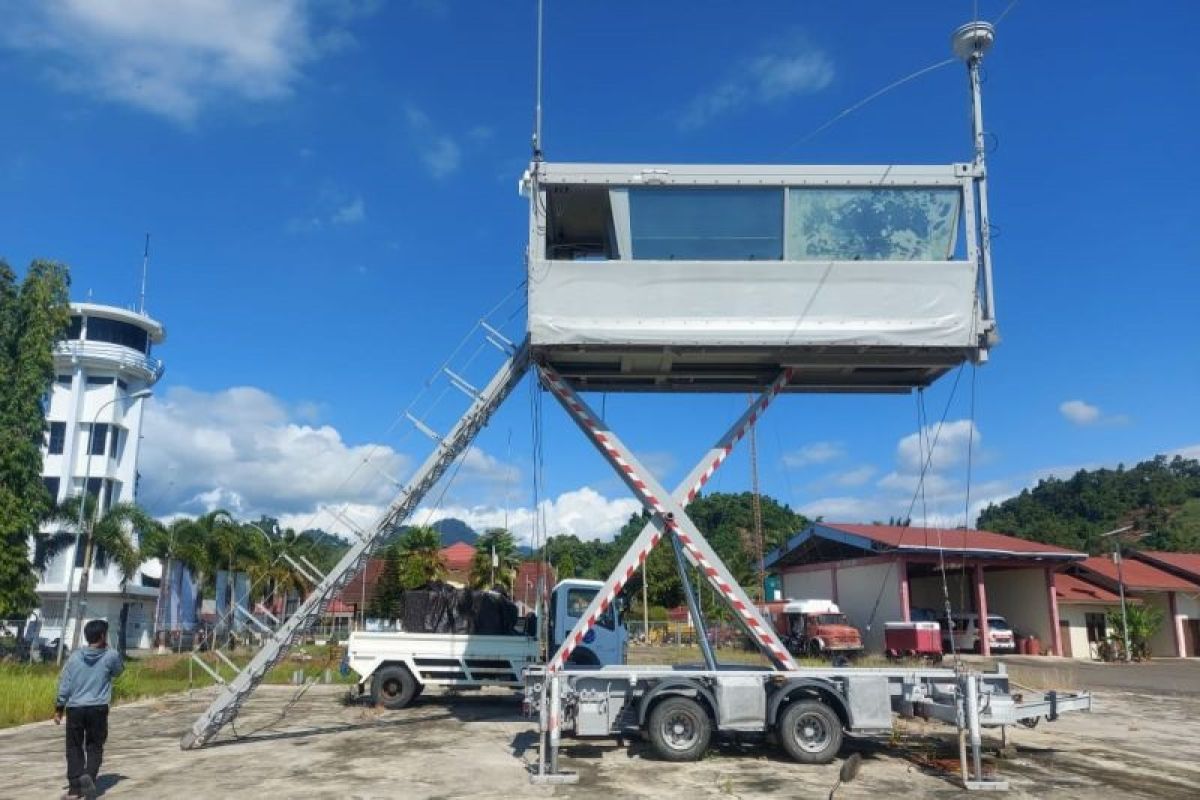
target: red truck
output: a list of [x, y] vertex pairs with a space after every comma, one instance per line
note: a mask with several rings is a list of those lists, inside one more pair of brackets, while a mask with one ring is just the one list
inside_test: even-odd
[[847, 655], [857, 655], [864, 649], [860, 631], [852, 625], [834, 602], [829, 600], [807, 599], [776, 601], [763, 604], [760, 608], [770, 621], [787, 648], [794, 654], [818, 657], [830, 654]]

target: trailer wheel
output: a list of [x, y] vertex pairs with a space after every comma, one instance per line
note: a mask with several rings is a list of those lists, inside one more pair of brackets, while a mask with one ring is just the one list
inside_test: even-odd
[[647, 733], [651, 744], [657, 754], [665, 760], [679, 762], [699, 760], [707, 748], [711, 737], [711, 724], [707, 712], [699, 702], [683, 696], [670, 696], [655, 705], [648, 720]]
[[418, 688], [415, 680], [407, 668], [403, 666], [388, 666], [376, 671], [373, 681], [372, 692], [375, 702], [390, 710], [397, 710], [405, 708], [414, 700], [418, 693]]
[[782, 748], [797, 762], [809, 764], [825, 764], [834, 760], [841, 746], [843, 737], [843, 725], [837, 714], [827, 705], [817, 700], [799, 700], [788, 705], [777, 721], [777, 735]]

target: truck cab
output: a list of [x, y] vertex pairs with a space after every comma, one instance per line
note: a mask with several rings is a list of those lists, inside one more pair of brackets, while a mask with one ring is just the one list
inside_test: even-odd
[[830, 654], [855, 655], [863, 650], [862, 636], [833, 601], [821, 599], [806, 599], [771, 602], [764, 609], [770, 618], [778, 635], [793, 654], [819, 657]]
[[[621, 615], [620, 602], [611, 604], [585, 636], [581, 645], [572, 651], [568, 665], [589, 666], [605, 666], [625, 663], [628, 643], [628, 633]], [[561, 646], [563, 640], [573, 629], [603, 584], [600, 580], [566, 579], [558, 583], [552, 591], [547, 615], [550, 650], [551, 654]]]

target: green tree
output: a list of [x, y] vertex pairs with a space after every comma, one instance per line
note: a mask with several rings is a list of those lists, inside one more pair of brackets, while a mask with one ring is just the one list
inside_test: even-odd
[[[1136, 661], [1148, 660], [1150, 656], [1149, 642], [1163, 625], [1164, 617], [1162, 609], [1143, 603], [1127, 603], [1125, 615], [1128, 621], [1129, 636], [1131, 657]], [[1114, 649], [1118, 654], [1124, 649], [1124, 627], [1121, 610], [1117, 609], [1108, 613], [1107, 620]]]
[[[161, 534], [161, 525], [133, 503], [117, 503], [99, 515], [95, 495], [87, 494], [84, 500], [83, 527], [79, 529], [79, 498], [69, 498], [48, 515], [54, 531], [42, 537], [45, 545], [41, 560], [47, 562], [73, 542], [78, 530], [84, 549], [76, 607], [77, 622], [72, 639], [72, 648], [78, 647], [82, 623], [87, 617], [87, 603], [92, 566], [103, 569], [110, 561], [120, 574], [120, 592], [124, 595], [129, 579], [136, 576], [143, 559], [138, 542], [154, 539]], [[125, 651], [129, 602], [124, 601], [119, 615], [117, 645], [123, 656]]]
[[[493, 528], [484, 532], [475, 542], [476, 552], [471, 566], [470, 581], [473, 586], [489, 588], [494, 585], [500, 585], [511, 590], [520, 558], [516, 542], [510, 531], [502, 528]], [[493, 571], [492, 560], [493, 551], [497, 562]]]
[[37, 604], [36, 579], [27, 544], [51, 509], [54, 502], [42, 484], [42, 449], [46, 427], [44, 399], [54, 381], [53, 346], [64, 334], [69, 323], [68, 272], [63, 264], [34, 260], [18, 290], [15, 274], [6, 262], [0, 261], [0, 618], [25, 617]]
[[399, 586], [404, 589], [422, 588], [432, 582], [443, 580], [447, 573], [446, 565], [440, 553], [441, 543], [440, 534], [435, 528], [415, 526], [405, 530], [397, 544]]
[[401, 604], [404, 588], [401, 583], [401, 559], [398, 541], [385, 548], [380, 555], [383, 565], [378, 577], [374, 593], [368, 606], [367, 615], [375, 619], [393, 620], [400, 616], [402, 608]]

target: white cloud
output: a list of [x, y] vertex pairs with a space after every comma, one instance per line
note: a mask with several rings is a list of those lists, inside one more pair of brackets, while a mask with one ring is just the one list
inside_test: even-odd
[[980, 432], [971, 420], [954, 420], [940, 425], [936, 423], [925, 427], [922, 432], [910, 434], [901, 439], [897, 446], [897, 460], [899, 471], [907, 473], [919, 473], [927, 459], [929, 472], [941, 472], [966, 463], [969, 448], [974, 458], [980, 457]]
[[389, 479], [401, 479], [409, 467], [409, 458], [385, 446], [347, 444], [332, 426], [310, 424], [312, 409], [309, 403], [292, 409], [273, 396], [254, 387], [237, 387], [211, 393], [176, 387], [147, 405], [140, 469], [144, 480], [138, 496], [155, 514], [198, 513], [221, 507], [243, 516], [272, 515], [311, 515], [323, 504], [383, 505], [396, 491]]
[[[632, 498], [607, 498], [592, 488], [586, 487], [562, 493], [555, 499], [542, 501], [539, 507], [545, 519], [546, 532], [550, 535], [573, 534], [584, 540], [596, 539], [611, 540], [632, 515], [642, 510], [640, 503]], [[508, 526], [522, 542], [529, 543], [533, 533], [537, 516], [533, 507], [524, 506], [509, 508], [493, 505], [468, 506], [458, 505], [447, 505], [430, 512], [424, 508], [413, 515], [413, 521], [423, 524], [446, 518], [459, 518], [478, 531], [493, 527]]]
[[699, 128], [719, 116], [736, 111], [748, 105], [775, 103], [798, 95], [814, 93], [826, 88], [833, 80], [835, 72], [832, 60], [822, 51], [799, 37], [794, 37], [787, 48], [774, 52], [766, 52], [739, 63], [725, 79], [693, 99], [678, 118], [680, 127], [686, 129]]
[[864, 465], [859, 467], [831, 474], [827, 479], [832, 485], [848, 488], [860, 486], [865, 484], [874, 476], [877, 471], [875, 467], [871, 465]]
[[798, 449], [783, 456], [784, 463], [790, 467], [804, 467], [817, 464], [823, 464], [845, 457], [845, 448], [840, 442], [819, 441], [805, 445]]
[[433, 177], [441, 179], [457, 171], [461, 164], [462, 157], [461, 148], [452, 137], [439, 131], [427, 113], [411, 105], [406, 108], [406, 119], [421, 161]]
[[1104, 425], [1118, 425], [1125, 424], [1130, 420], [1127, 416], [1122, 414], [1112, 415], [1104, 414], [1101, 409], [1097, 406], [1078, 399], [1071, 399], [1060, 404], [1059, 410], [1063, 417], [1072, 423], [1081, 426]]
[[362, 222], [366, 216], [364, 199], [360, 196], [356, 196], [353, 200], [338, 208], [334, 212], [331, 217], [332, 224], [354, 224]]
[[35, 0], [10, 9], [0, 43], [37, 61], [59, 87], [140, 108], [183, 124], [193, 123], [206, 105], [232, 98], [256, 103], [290, 96], [305, 64], [354, 40], [340, 25], [354, 16], [350, 10], [370, 11], [366, 6], [347, 2], [320, 5], [299, 0], [125, 0]]

